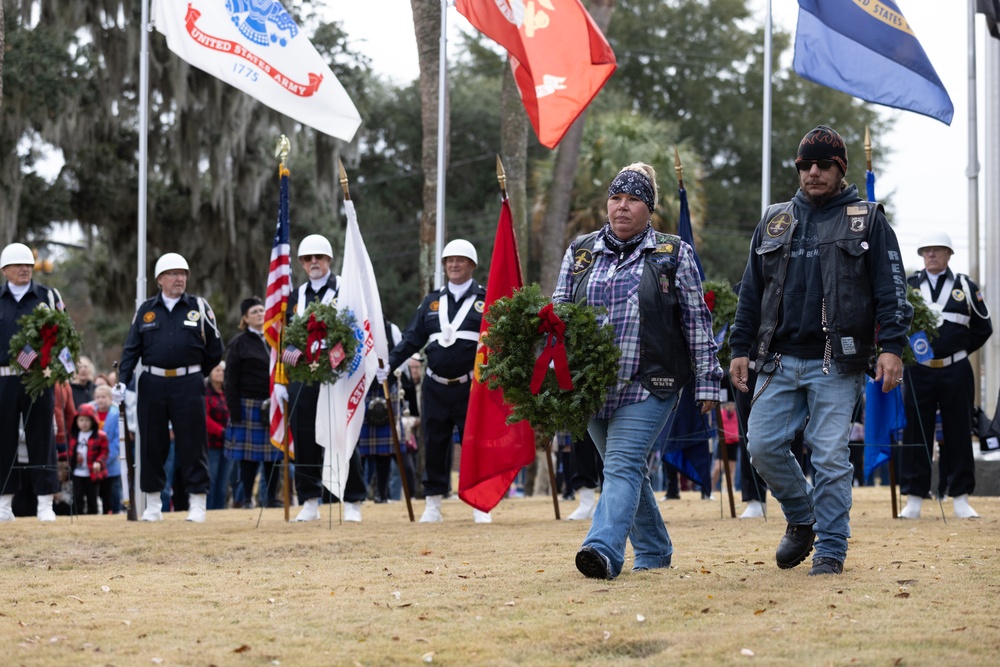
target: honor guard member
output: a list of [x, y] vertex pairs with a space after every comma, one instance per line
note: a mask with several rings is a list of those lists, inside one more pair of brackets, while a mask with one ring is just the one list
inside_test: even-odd
[[115, 386], [114, 401], [120, 403], [140, 361], [144, 370], [138, 381], [138, 402], [137, 406], [141, 461], [140, 489], [145, 493], [146, 507], [140, 519], [144, 521], [162, 521], [161, 491], [167, 486], [165, 467], [169, 452], [171, 426], [174, 433], [175, 457], [189, 494], [189, 521], [204, 522], [210, 481], [208, 463], [204, 378], [219, 364], [223, 355], [223, 346], [213, 311], [205, 299], [185, 292], [190, 269], [185, 259], [177, 253], [166, 253], [157, 260], [154, 273], [161, 292], [138, 307], [124, 346], [120, 367], [120, 382]]
[[[322, 478], [325, 448], [316, 442], [316, 420], [320, 386], [294, 382], [287, 387], [275, 384], [275, 395], [278, 400], [287, 400], [290, 409], [289, 424], [294, 443], [295, 483], [298, 502], [303, 506], [294, 521], [313, 521], [321, 519], [318, 507], [324, 490]], [[300, 264], [307, 275], [307, 280], [291, 292], [287, 307], [287, 324], [300, 315], [311, 302], [318, 301], [323, 304], [336, 306], [340, 285], [340, 277], [333, 274], [330, 268], [332, 257], [332, 246], [326, 238], [316, 233], [301, 239], [298, 254]], [[367, 495], [367, 489], [363, 481], [360, 452], [355, 448], [344, 493], [344, 521], [361, 522], [361, 503]], [[302, 353], [286, 346], [283, 356], [283, 363], [294, 365], [301, 360]]]
[[917, 253], [923, 257], [925, 268], [908, 278], [908, 284], [921, 292], [924, 301], [938, 316], [938, 336], [930, 341], [934, 357], [907, 369], [903, 391], [907, 425], [905, 432], [905, 443], [922, 443], [926, 447], [903, 447], [901, 451], [901, 491], [909, 496], [900, 517], [906, 519], [918, 519], [923, 499], [929, 496], [931, 483], [931, 456], [934, 438], [936, 413], [940, 410], [943, 434], [940, 450], [941, 495], [952, 495], [955, 516], [959, 518], [975, 518], [980, 515], [968, 504], [968, 496], [975, 488], [975, 466], [970, 427], [975, 398], [973, 369], [968, 356], [983, 346], [992, 333], [990, 314], [979, 288], [967, 275], [953, 273], [947, 264], [955, 251], [948, 233], [939, 231], [927, 234], [920, 241]]
[[53, 494], [59, 490], [53, 415], [55, 404], [53, 387], [46, 389], [32, 402], [19, 375], [20, 367], [8, 354], [11, 339], [18, 331], [17, 319], [32, 312], [39, 306], [64, 310], [61, 297], [56, 290], [34, 282], [32, 277], [35, 260], [33, 252], [23, 243], [11, 243], [0, 252], [0, 266], [6, 282], [0, 287], [0, 521], [14, 521], [12, 503], [14, 494], [20, 490], [21, 476], [11, 471], [16, 462], [19, 439], [19, 427], [23, 419], [33, 493], [37, 495], [37, 516], [40, 521], [54, 521]]
[[[464, 430], [472, 377], [485, 301], [485, 289], [471, 278], [478, 263], [476, 248], [467, 240], [455, 239], [443, 248], [442, 257], [448, 282], [445, 286], [430, 293], [423, 301], [403, 334], [403, 340], [389, 353], [389, 373], [426, 345], [427, 368], [423, 382], [423, 422], [426, 447], [423, 483], [426, 506], [420, 522], [439, 522], [443, 520], [440, 509], [443, 497], [448, 494], [453, 455], [453, 431], [457, 427], [460, 437]], [[489, 513], [473, 510], [476, 523], [487, 523], [491, 521]]]

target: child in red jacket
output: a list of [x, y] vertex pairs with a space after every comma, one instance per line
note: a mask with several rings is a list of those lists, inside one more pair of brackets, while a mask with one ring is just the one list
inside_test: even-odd
[[72, 468], [74, 507], [77, 513], [82, 513], [85, 497], [87, 514], [98, 514], [97, 496], [101, 480], [107, 476], [106, 468], [109, 450], [107, 435], [97, 428], [96, 414], [92, 405], [85, 404], [80, 407], [73, 424], [70, 457], [70, 464]]

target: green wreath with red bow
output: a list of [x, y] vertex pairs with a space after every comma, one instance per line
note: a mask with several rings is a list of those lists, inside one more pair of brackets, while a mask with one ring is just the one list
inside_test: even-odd
[[535, 283], [491, 304], [485, 316], [489, 328], [483, 341], [487, 349], [485, 360], [479, 367], [480, 379], [491, 389], [502, 389], [505, 402], [513, 408], [508, 423], [526, 420], [547, 442], [556, 431], [569, 431], [576, 438], [583, 437], [589, 421], [603, 406], [608, 388], [617, 382], [619, 351], [611, 325], [597, 326], [598, 308], [570, 303], [551, 303]]
[[[348, 370], [355, 359], [359, 340], [364, 336], [350, 310], [338, 310], [335, 306], [314, 301], [308, 305], [299, 316], [294, 318], [284, 331], [284, 343], [286, 349], [283, 355], [285, 373], [290, 381], [308, 384], [319, 383], [334, 383]], [[290, 356], [295, 359], [295, 364], [287, 361]]]
[[18, 330], [10, 340], [9, 354], [11, 367], [20, 370], [21, 379], [30, 398], [34, 401], [42, 392], [58, 383], [70, 380], [75, 373], [77, 361], [81, 353], [81, 338], [69, 316], [65, 312], [51, 308], [45, 304], [39, 304], [33, 311], [20, 317], [17, 322]]

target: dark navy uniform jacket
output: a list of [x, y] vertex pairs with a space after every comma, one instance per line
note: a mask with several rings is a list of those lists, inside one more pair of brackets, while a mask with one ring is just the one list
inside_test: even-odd
[[10, 366], [9, 350], [10, 340], [19, 330], [17, 320], [21, 317], [32, 312], [40, 303], [60, 310], [64, 310], [63, 304], [55, 291], [32, 280], [26, 293], [18, 303], [10, 291], [6, 282], [0, 287], [0, 366]]
[[[473, 371], [479, 341], [458, 339], [449, 347], [442, 346], [436, 341], [426, 344], [432, 335], [441, 332], [439, 317], [440, 298], [449, 298], [448, 312], [453, 322], [462, 302], [456, 301], [446, 286], [430, 293], [423, 301], [403, 333], [403, 339], [389, 354], [389, 371], [391, 372], [426, 345], [427, 366], [435, 374], [445, 378], [456, 378]], [[479, 332], [481, 327], [486, 291], [474, 280], [463, 297], [467, 297], [471, 292], [476, 301], [457, 331]]]
[[209, 321], [202, 321], [197, 297], [184, 293], [172, 310], [168, 312], [161, 293], [143, 303], [137, 311], [125, 344], [120, 365], [120, 381], [127, 385], [130, 381], [140, 358], [144, 365], [170, 369], [199, 365], [203, 374], [208, 375], [223, 358], [223, 345], [217, 327], [214, 314], [208, 303], [204, 301], [204, 314]]

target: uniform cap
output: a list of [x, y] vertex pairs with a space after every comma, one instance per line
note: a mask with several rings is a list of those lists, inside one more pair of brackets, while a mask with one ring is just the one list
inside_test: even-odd
[[920, 240], [918, 246], [918, 255], [922, 255], [924, 249], [930, 247], [945, 247], [954, 255], [954, 250], [950, 236], [946, 232], [940, 231], [933, 231], [924, 235]]
[[442, 255], [442, 261], [448, 257], [456, 256], [465, 257], [471, 260], [474, 264], [478, 265], [478, 257], [476, 249], [469, 241], [462, 239], [455, 239], [450, 242], [443, 248]]
[[324, 255], [331, 258], [333, 257], [332, 247], [328, 239], [321, 235], [317, 234], [312, 234], [303, 238], [299, 245], [298, 253], [298, 257], [313, 255]]
[[10, 265], [27, 265], [34, 266], [35, 262], [35, 258], [33, 253], [29, 247], [21, 243], [11, 243], [5, 247], [0, 255], [0, 269], [5, 268]]
[[154, 271], [154, 277], [158, 278], [163, 272], [180, 269], [189, 271], [189, 267], [187, 261], [179, 253], [166, 253], [157, 260]]

